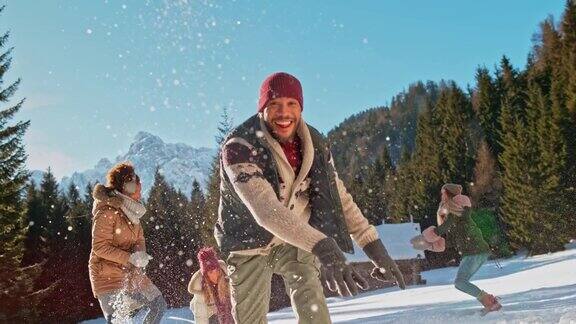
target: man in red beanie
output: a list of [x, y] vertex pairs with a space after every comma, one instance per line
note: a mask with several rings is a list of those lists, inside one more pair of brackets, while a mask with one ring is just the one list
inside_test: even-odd
[[272, 273], [280, 274], [283, 278], [299, 323], [331, 323], [319, 276], [321, 270], [329, 288], [344, 296], [356, 295], [359, 287], [366, 287], [366, 281], [347, 264], [343, 251], [353, 253], [352, 238], [363, 249], [375, 265], [373, 275], [381, 279], [393, 279], [404, 289], [404, 282], [398, 267], [388, 255], [374, 227], [370, 225], [345, 188], [334, 167], [328, 143], [322, 134], [304, 122], [302, 114], [304, 104], [301, 84], [294, 76], [282, 72], [271, 75], [262, 82], [257, 113], [232, 131], [224, 141], [221, 151], [221, 196], [218, 221], [215, 228], [215, 235], [221, 251], [226, 255], [231, 286], [232, 312], [236, 323], [265, 323], [269, 304]]

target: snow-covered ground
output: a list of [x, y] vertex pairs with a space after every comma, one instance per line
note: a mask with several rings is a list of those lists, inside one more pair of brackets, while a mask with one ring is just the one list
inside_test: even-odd
[[[427, 280], [427, 284], [422, 286], [412, 286], [403, 291], [393, 288], [384, 289], [363, 294], [354, 298], [329, 298], [328, 303], [333, 323], [360, 323], [364, 324], [381, 323], [561, 323], [576, 323], [576, 243], [571, 243], [566, 251], [527, 258], [519, 256], [506, 260], [500, 260], [502, 269], [497, 268], [495, 263], [490, 261], [483, 266], [472, 280], [482, 289], [501, 297], [502, 311], [480, 317], [480, 304], [470, 297], [456, 290], [451, 284], [458, 268], [446, 268], [424, 272], [423, 277]], [[191, 323], [192, 314], [187, 308], [170, 310], [162, 323]], [[270, 323], [296, 323], [292, 310], [288, 308], [269, 314], [268, 318]], [[102, 318], [88, 323], [103, 323]]]
[[[382, 224], [376, 227], [379, 237], [382, 241], [391, 257], [396, 260], [420, 258], [424, 258], [424, 253], [413, 248], [410, 242], [410, 239], [421, 233], [419, 223], [408, 222], [407, 223], [389, 224]], [[369, 259], [360, 247], [356, 244], [354, 244], [354, 254], [346, 254], [346, 257], [349, 262], [358, 262], [369, 261]]]

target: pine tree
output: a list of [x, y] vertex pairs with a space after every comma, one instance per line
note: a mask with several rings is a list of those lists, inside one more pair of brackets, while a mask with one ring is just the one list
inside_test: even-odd
[[191, 217], [191, 222], [194, 229], [198, 234], [198, 244], [203, 246], [202, 235], [201, 230], [204, 216], [204, 212], [206, 207], [206, 199], [198, 181], [194, 180], [191, 195], [189, 206], [190, 213]]
[[61, 304], [59, 308], [52, 312], [57, 313], [59, 320], [67, 320], [76, 322], [90, 318], [98, 314], [100, 310], [97, 301], [93, 296], [89, 279], [88, 264], [91, 248], [91, 205], [88, 205], [82, 198], [76, 185], [72, 182], [68, 188], [66, 196], [68, 207], [68, 212], [66, 215], [68, 227], [68, 237], [64, 251], [67, 256], [59, 269], [62, 276], [62, 291], [69, 292], [74, 291], [77, 302], [73, 303], [65, 302]]
[[[571, 223], [568, 230], [571, 232], [573, 237], [576, 236], [576, 198], [576, 139], [576, 98], [576, 2], [572, 0], [567, 0], [560, 28], [562, 44], [561, 47], [561, 62], [559, 75], [565, 77], [552, 85], [556, 88], [555, 98], [553, 100], [557, 111], [561, 114], [563, 114], [562, 110], [566, 110], [567, 117], [561, 125], [566, 143], [567, 159], [566, 163], [567, 167], [563, 173], [563, 186], [565, 195], [568, 202], [565, 206], [566, 212], [569, 216]], [[562, 102], [563, 97], [565, 101]]]
[[[206, 245], [216, 247], [217, 245], [214, 236], [214, 227], [217, 221], [218, 215], [218, 209], [220, 197], [220, 149], [212, 164], [211, 171], [208, 183], [202, 228], [202, 242]], [[218, 146], [222, 145], [224, 140], [229, 132], [232, 130], [233, 124], [232, 118], [229, 114], [227, 109], [225, 109], [221, 117], [218, 127], [218, 133], [215, 138]]]
[[36, 287], [47, 291], [46, 296], [38, 306], [43, 318], [50, 322], [58, 321], [66, 307], [65, 300], [69, 293], [66, 289], [63, 279], [64, 275], [67, 274], [65, 265], [69, 257], [67, 248], [69, 245], [68, 241], [70, 232], [68, 223], [65, 216], [68, 212], [68, 204], [65, 196], [59, 194], [59, 190], [57, 182], [52, 172], [49, 168], [43, 178], [40, 188], [39, 194], [41, 203], [42, 218], [40, 231], [41, 235], [40, 239], [45, 243], [41, 249], [47, 253], [40, 255], [45, 258], [42, 273], [36, 281]]
[[571, 217], [565, 206], [571, 205], [563, 187], [562, 174], [568, 168], [567, 161], [567, 145], [563, 137], [561, 125], [567, 117], [562, 109], [551, 103], [548, 97], [537, 83], [533, 83], [529, 89], [531, 94], [531, 103], [534, 109], [538, 109], [537, 119], [533, 120], [534, 128], [538, 141], [539, 157], [537, 165], [539, 178], [538, 188], [541, 212], [541, 219], [539, 223], [542, 228], [537, 235], [537, 241], [533, 249], [539, 252], [549, 252], [561, 250], [571, 237], [568, 228], [570, 224]]
[[473, 151], [471, 134], [469, 125], [472, 117], [472, 112], [471, 105], [469, 100], [462, 90], [458, 88], [454, 82], [450, 82], [441, 92], [438, 101], [434, 110], [434, 115], [436, 127], [436, 140], [439, 146], [439, 164], [441, 172], [442, 181], [456, 183], [464, 185], [470, 182], [472, 177], [474, 151]]
[[94, 202], [94, 197], [93, 199], [92, 193], [94, 186], [93, 184], [89, 183], [86, 185], [84, 197], [83, 196], [84, 205], [89, 209], [90, 213]]
[[418, 120], [415, 151], [413, 155], [409, 169], [411, 174], [407, 177], [413, 180], [409, 185], [410, 195], [406, 197], [409, 205], [409, 214], [415, 220], [421, 222], [421, 224], [429, 226], [435, 224], [435, 216], [437, 208], [437, 201], [438, 193], [442, 185], [442, 176], [440, 166], [440, 162], [439, 147], [435, 131], [436, 125], [433, 116], [433, 109], [430, 105], [427, 110], [420, 116]]
[[146, 270], [151, 279], [162, 292], [169, 305], [173, 306], [182, 307], [189, 301], [186, 286], [191, 274], [187, 261], [193, 259], [194, 247], [190, 246], [191, 242], [186, 233], [193, 231], [185, 221], [189, 216], [184, 208], [188, 202], [184, 194], [179, 193], [167, 183], [159, 169], [155, 172], [154, 182], [146, 204], [147, 212], [143, 223], [146, 242], [147, 253], [153, 256]]
[[[22, 262], [24, 251], [24, 242], [27, 230], [26, 213], [26, 204], [22, 197], [28, 176], [25, 166], [26, 155], [22, 141], [24, 134], [29, 126], [29, 121], [20, 121], [13, 124], [9, 123], [22, 107], [23, 101], [19, 101], [13, 106], [0, 110], [0, 236], [0, 322], [22, 322], [35, 320], [36, 312], [33, 306], [35, 300], [33, 282], [38, 272], [38, 267], [23, 267]], [[11, 66], [11, 49], [7, 49], [0, 57], [0, 83], [4, 83], [5, 74]], [[0, 91], [0, 102], [7, 103], [15, 93], [20, 83], [19, 79]], [[9, 38], [9, 33], [5, 33], [0, 39], [0, 48], [5, 48]], [[0, 12], [5, 9], [2, 5]]]
[[[501, 104], [500, 113], [500, 139], [502, 140], [503, 134], [514, 128], [513, 123], [509, 122], [508, 118], [518, 118], [522, 119], [525, 115], [525, 94], [523, 90], [526, 88], [525, 84], [524, 75], [516, 70], [511, 64], [509, 59], [504, 55], [500, 63], [500, 67], [496, 72], [496, 87], [498, 92], [500, 93]], [[510, 125], [511, 129], [506, 128]], [[503, 117], [504, 113], [508, 114]]]
[[410, 200], [409, 198], [412, 193], [412, 189], [411, 187], [414, 182], [413, 173], [411, 167], [411, 156], [409, 150], [405, 148], [403, 148], [400, 161], [396, 167], [395, 173], [392, 179], [389, 183], [390, 199], [389, 208], [389, 221], [393, 223], [411, 220], [410, 219]]
[[528, 94], [524, 116], [509, 119], [514, 123], [503, 139], [504, 150], [501, 159], [503, 170], [504, 193], [501, 199], [501, 216], [508, 225], [508, 235], [514, 247], [525, 247], [533, 254], [557, 251], [568, 241], [565, 230], [567, 221], [561, 210], [563, 203], [562, 195], [559, 189], [560, 182], [559, 178], [560, 170], [564, 168], [565, 153], [559, 128], [554, 125], [553, 113], [549, 99], [543, 92], [541, 87], [535, 82], [529, 82]]
[[484, 136], [490, 149], [497, 155], [501, 152], [499, 141], [500, 141], [500, 126], [499, 122], [500, 108], [500, 97], [494, 81], [490, 75], [489, 71], [485, 68], [479, 68], [476, 73], [476, 90], [474, 94], [474, 105], [479, 121], [484, 133]]
[[[374, 225], [380, 225], [384, 219], [389, 218], [389, 213], [388, 206], [390, 195], [390, 183], [394, 174], [394, 169], [387, 146], [383, 146], [383, 151], [373, 164], [366, 169], [366, 180], [361, 187], [359, 193], [363, 198], [360, 205], [365, 217]], [[355, 194], [354, 197], [360, 196]]]
[[561, 23], [562, 43], [562, 56], [563, 68], [567, 75], [566, 94], [566, 101], [568, 109], [574, 120], [576, 116], [576, 3], [572, 0], [567, 0], [566, 2], [565, 9]]
[[477, 153], [474, 171], [474, 179], [470, 189], [471, 198], [476, 207], [483, 208], [497, 209], [498, 201], [501, 194], [502, 186], [498, 173], [498, 167], [497, 162], [488, 144], [484, 139], [481, 143]]
[[23, 265], [28, 266], [43, 262], [46, 259], [49, 252], [45, 242], [48, 236], [47, 231], [47, 222], [43, 208], [42, 201], [39, 190], [36, 189], [36, 185], [32, 180], [27, 187], [27, 211], [26, 218], [28, 226], [28, 230], [24, 245], [25, 247], [25, 251], [22, 263]]
[[222, 144], [222, 143], [228, 134], [233, 128], [233, 120], [227, 107], [224, 107], [221, 115], [221, 119], [219, 122], [217, 129], [218, 132], [215, 138], [218, 145]]

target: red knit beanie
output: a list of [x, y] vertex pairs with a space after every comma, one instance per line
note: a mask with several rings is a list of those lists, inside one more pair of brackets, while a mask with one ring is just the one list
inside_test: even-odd
[[269, 101], [276, 98], [287, 97], [295, 99], [298, 101], [303, 110], [303, 94], [300, 81], [296, 77], [284, 72], [277, 72], [267, 77], [263, 82], [260, 89], [260, 95], [258, 105], [258, 112], [262, 112], [267, 105]]
[[220, 268], [217, 255], [213, 248], [209, 247], [204, 247], [198, 252], [197, 256], [200, 266], [201, 273], [204, 275], [209, 271]]

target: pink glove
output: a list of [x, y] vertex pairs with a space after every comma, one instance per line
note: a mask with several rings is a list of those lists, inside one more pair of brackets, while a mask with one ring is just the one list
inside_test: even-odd
[[424, 238], [427, 242], [432, 243], [439, 241], [439, 240], [443, 238], [441, 237], [435, 233], [435, 226], [430, 226], [423, 231], [422, 234]]
[[442, 237], [440, 237], [440, 239], [430, 244], [433, 245], [428, 250], [435, 252], [443, 252], [445, 249], [445, 239]]

